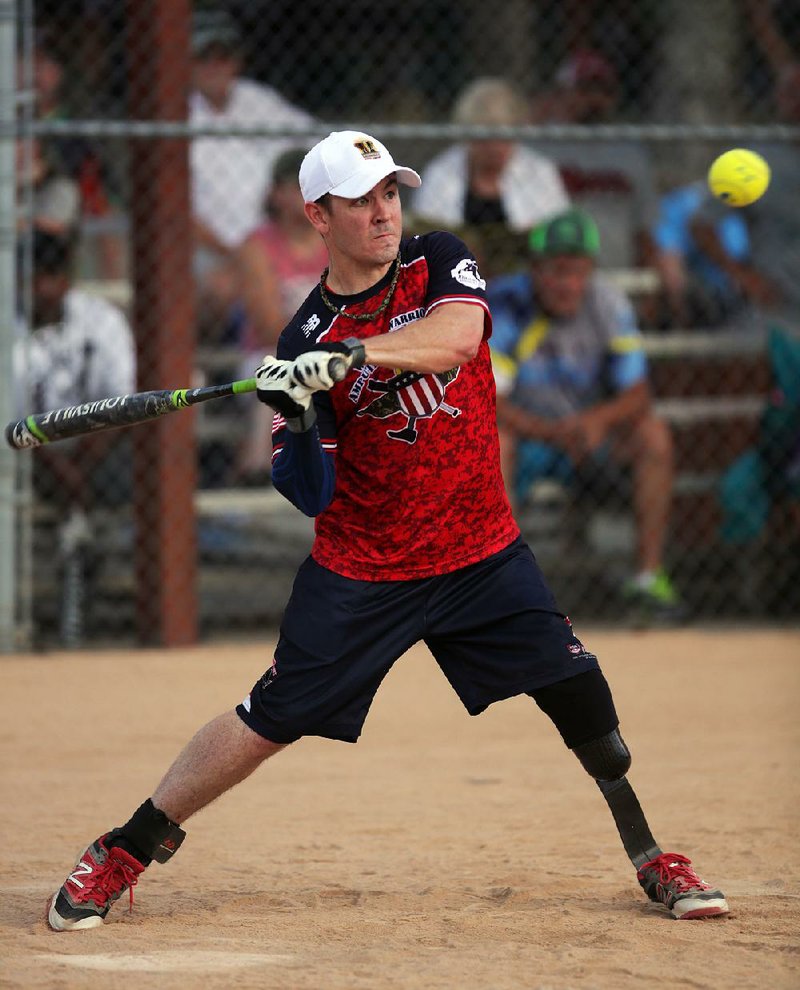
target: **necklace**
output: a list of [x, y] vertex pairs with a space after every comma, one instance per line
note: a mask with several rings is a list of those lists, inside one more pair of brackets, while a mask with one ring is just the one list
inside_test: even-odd
[[378, 308], [368, 313], [354, 314], [346, 313], [344, 305], [340, 307], [335, 306], [330, 299], [325, 288], [325, 284], [329, 271], [327, 267], [323, 271], [320, 279], [319, 288], [321, 297], [327, 308], [333, 312], [359, 322], [371, 320], [383, 313], [387, 308], [393, 296], [399, 276], [400, 268], [400, 256], [399, 252], [394, 262], [394, 272], [385, 298]]

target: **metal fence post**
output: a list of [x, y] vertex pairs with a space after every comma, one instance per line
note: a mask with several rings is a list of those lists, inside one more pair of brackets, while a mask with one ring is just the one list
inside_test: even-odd
[[[133, 312], [139, 362], [138, 383], [141, 389], [172, 387], [191, 382], [194, 341], [194, 305], [192, 288], [190, 211], [188, 188], [188, 146], [186, 141], [165, 139], [154, 142], [146, 153], [136, 144], [131, 163], [132, 254], [135, 259]], [[141, 641], [173, 646], [196, 641], [198, 614], [195, 518], [193, 500], [196, 477], [196, 452], [193, 415], [156, 422], [135, 435], [135, 495], [138, 622]], [[188, 40], [189, 6], [187, 0], [167, 5], [150, 0], [130, 2], [130, 97], [136, 116], [158, 120], [185, 120], [188, 85]]]
[[[14, 0], [0, 0], [0, 428], [13, 417], [14, 390], [12, 365], [15, 321], [15, 218], [16, 204], [14, 166], [16, 5]], [[11, 652], [16, 646], [15, 618], [16, 610], [15, 579], [17, 556], [15, 508], [15, 465], [13, 452], [3, 444], [0, 448], [0, 652]]]

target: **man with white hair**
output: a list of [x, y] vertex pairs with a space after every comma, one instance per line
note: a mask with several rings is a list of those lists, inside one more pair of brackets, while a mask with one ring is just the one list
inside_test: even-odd
[[[509, 232], [522, 234], [539, 222], [567, 208], [569, 200], [558, 169], [549, 159], [515, 140], [493, 138], [459, 142], [436, 156], [422, 172], [423, 184], [413, 199], [412, 208], [417, 217], [451, 228], [455, 226], [473, 229], [486, 241], [487, 251], [502, 251]], [[452, 119], [455, 124], [512, 127], [526, 123], [525, 103], [511, 84], [501, 78], [483, 77], [474, 81], [462, 92], [453, 109]]]

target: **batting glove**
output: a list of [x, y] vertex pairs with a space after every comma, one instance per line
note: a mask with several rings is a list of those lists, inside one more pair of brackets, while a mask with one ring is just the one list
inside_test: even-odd
[[285, 418], [288, 429], [295, 433], [301, 433], [311, 429], [316, 420], [316, 413], [311, 397], [314, 391], [293, 381], [292, 376], [293, 363], [267, 355], [262, 364], [254, 373], [257, 383], [256, 395], [259, 399]]
[[292, 379], [298, 384], [314, 391], [331, 389], [336, 382], [343, 379], [351, 368], [361, 368], [365, 360], [365, 346], [359, 339], [353, 337], [337, 342], [317, 344], [314, 350], [301, 354], [293, 363]]

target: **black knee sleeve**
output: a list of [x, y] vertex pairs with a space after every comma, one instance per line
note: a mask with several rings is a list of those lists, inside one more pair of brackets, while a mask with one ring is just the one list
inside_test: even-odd
[[600, 669], [593, 669], [548, 686], [534, 690], [530, 694], [542, 711], [552, 720], [568, 748], [572, 749], [611, 733], [618, 726], [619, 722], [609, 687]]
[[631, 765], [631, 755], [618, 730], [618, 728], [601, 737], [572, 748], [585, 770], [598, 781], [614, 781], [624, 777]]

